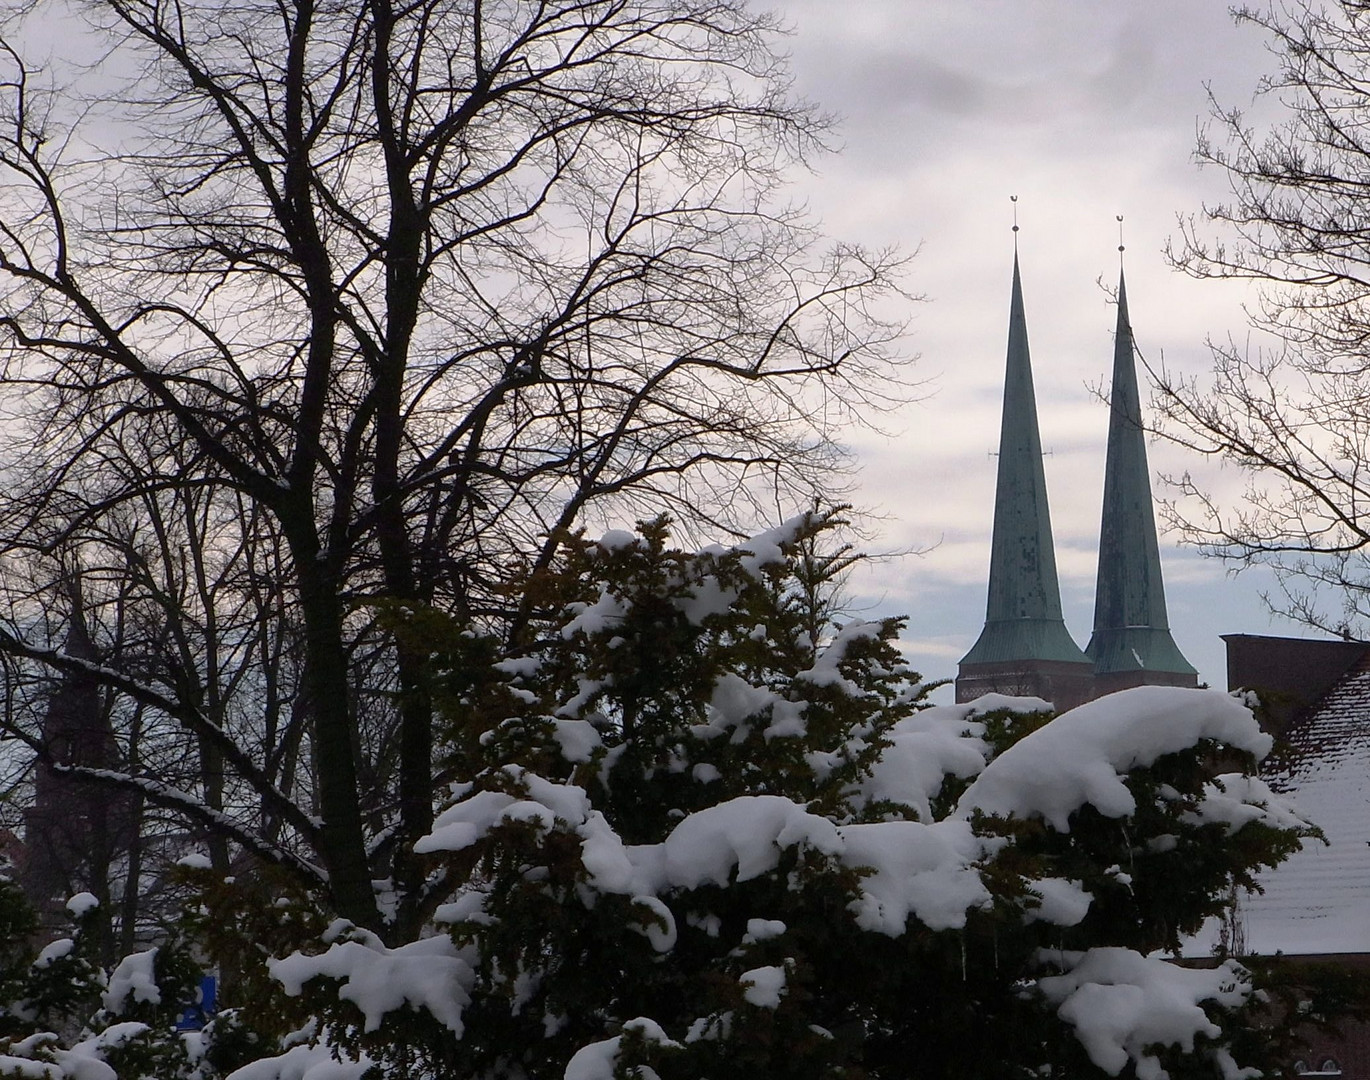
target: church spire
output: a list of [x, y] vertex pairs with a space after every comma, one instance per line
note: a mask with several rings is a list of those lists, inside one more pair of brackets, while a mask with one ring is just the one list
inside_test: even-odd
[[1049, 514], [1018, 259], [1015, 250], [986, 620], [981, 636], [961, 662], [957, 685], [957, 700], [969, 700], [987, 691], [1038, 695], [1066, 708], [1088, 695], [1073, 682], [1088, 678], [1088, 661], [1068, 633], [1063, 620]]
[[1134, 357], [1134, 344], [1123, 274], [1120, 268], [1113, 371], [1093, 634], [1086, 653], [1094, 663], [1098, 694], [1146, 682], [1196, 686], [1197, 674], [1173, 641], [1168, 624]]

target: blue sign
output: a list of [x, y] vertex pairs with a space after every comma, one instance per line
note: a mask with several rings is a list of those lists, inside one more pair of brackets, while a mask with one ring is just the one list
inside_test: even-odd
[[217, 1011], [217, 981], [215, 975], [204, 975], [197, 989], [195, 1002], [185, 1007], [175, 1026], [176, 1031], [201, 1031]]

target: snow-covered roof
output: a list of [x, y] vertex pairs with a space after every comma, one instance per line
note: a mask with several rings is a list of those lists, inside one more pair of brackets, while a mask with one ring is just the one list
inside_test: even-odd
[[1265, 893], [1246, 897], [1243, 906], [1246, 951], [1268, 955], [1278, 951], [1297, 954], [1370, 953], [1370, 660], [1361, 660], [1287, 734], [1287, 747], [1269, 760], [1263, 772], [1271, 787], [1285, 795], [1300, 814], [1323, 830], [1328, 844], [1310, 841], [1284, 864], [1261, 878]]

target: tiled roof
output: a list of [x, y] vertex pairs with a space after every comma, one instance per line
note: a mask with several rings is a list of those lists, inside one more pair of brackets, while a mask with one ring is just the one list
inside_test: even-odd
[[1291, 954], [1370, 952], [1370, 661], [1363, 661], [1346, 674], [1305, 717], [1288, 730], [1287, 745], [1263, 769], [1267, 781], [1325, 833], [1328, 844], [1310, 843], [1262, 880], [1264, 894], [1247, 897], [1243, 903], [1246, 945], [1249, 951], [1268, 955], [1279, 950]]

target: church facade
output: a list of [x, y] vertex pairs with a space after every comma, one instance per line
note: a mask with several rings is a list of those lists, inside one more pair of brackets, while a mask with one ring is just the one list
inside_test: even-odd
[[1086, 648], [1080, 649], [1064, 623], [1055, 559], [1018, 259], [1015, 250], [985, 626], [974, 645], [961, 660], [955, 684], [957, 702], [970, 701], [988, 692], [1041, 697], [1063, 710], [1111, 692], [1139, 685], [1197, 686], [1197, 672], [1175, 645], [1168, 624], [1125, 284], [1120, 274], [1093, 632]]

